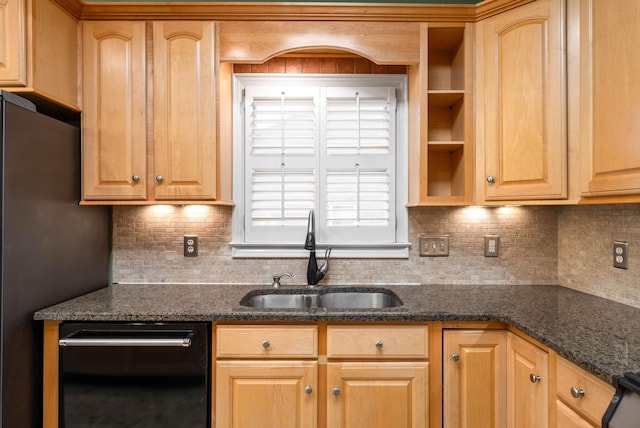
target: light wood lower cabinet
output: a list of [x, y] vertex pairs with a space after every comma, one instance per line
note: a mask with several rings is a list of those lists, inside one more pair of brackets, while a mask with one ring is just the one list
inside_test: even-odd
[[545, 428], [549, 426], [549, 390], [550, 386], [549, 371], [549, 360], [548, 353], [529, 342], [510, 332], [507, 335], [507, 402], [508, 426], [522, 428]]
[[316, 428], [317, 403], [318, 399], [317, 386], [317, 361], [219, 361], [216, 365], [216, 427], [251, 428]]
[[[596, 428], [596, 425], [593, 425], [583, 418], [569, 407], [565, 405], [562, 401], [556, 399], [556, 426], [560, 428]], [[598, 423], [597, 427], [601, 426]]]
[[448, 428], [506, 428], [506, 380], [505, 376], [506, 366], [506, 338], [504, 330], [444, 330], [443, 335], [443, 427]]
[[391, 427], [406, 428], [427, 428], [428, 414], [428, 362], [337, 362], [328, 364], [327, 371], [327, 426], [334, 428], [387, 428]]
[[214, 331], [216, 347], [214, 421], [214, 428], [359, 428], [428, 428], [429, 397], [428, 327], [424, 325], [341, 325], [218, 325]]
[[215, 395], [214, 428], [313, 428], [317, 427], [318, 401], [318, 327], [314, 325], [220, 325], [215, 330], [216, 357], [215, 372]]
[[603, 416], [616, 390], [612, 386], [582, 369], [558, 356], [556, 363], [556, 414], [558, 428], [569, 428], [578, 427], [582, 428], [599, 427]]

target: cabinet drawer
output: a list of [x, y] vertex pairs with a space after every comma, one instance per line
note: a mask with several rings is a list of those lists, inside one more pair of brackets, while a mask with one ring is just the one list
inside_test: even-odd
[[216, 332], [216, 354], [218, 358], [317, 358], [318, 331], [317, 326], [277, 326], [243, 325], [241, 326], [218, 326]]
[[[557, 358], [557, 396], [571, 408], [587, 417], [593, 422], [599, 423], [615, 391], [612, 386], [590, 374], [584, 370], [569, 362], [559, 357]], [[584, 395], [579, 395], [577, 398], [572, 395], [572, 388], [576, 388], [579, 391], [584, 391]]]
[[387, 359], [408, 358], [421, 359], [428, 358], [428, 326], [328, 326], [327, 331], [327, 357], [336, 359], [341, 358], [356, 358]]
[[556, 415], [556, 419], [557, 427], [564, 428], [596, 428], [595, 426], [588, 422], [561, 401], [560, 400], [556, 400], [557, 411]]

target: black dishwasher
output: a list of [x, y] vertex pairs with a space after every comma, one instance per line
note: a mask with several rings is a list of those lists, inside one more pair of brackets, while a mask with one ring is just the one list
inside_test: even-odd
[[65, 322], [60, 325], [60, 380], [59, 427], [64, 428], [174, 428], [204, 428], [210, 426], [210, 366], [209, 346], [210, 328], [207, 323], [97, 323]]

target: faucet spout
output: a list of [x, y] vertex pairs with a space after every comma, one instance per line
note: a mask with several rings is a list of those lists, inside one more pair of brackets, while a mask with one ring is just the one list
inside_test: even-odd
[[325, 261], [323, 265], [319, 267], [317, 262], [316, 255], [315, 230], [315, 217], [314, 212], [312, 209], [309, 213], [307, 232], [304, 248], [310, 251], [307, 269], [307, 281], [308, 285], [313, 286], [317, 285], [319, 281], [323, 279], [328, 271], [331, 248], [328, 248], [325, 252]]
[[304, 247], [306, 250], [315, 251], [315, 218], [314, 211], [310, 210], [308, 218], [308, 222], [307, 233]]

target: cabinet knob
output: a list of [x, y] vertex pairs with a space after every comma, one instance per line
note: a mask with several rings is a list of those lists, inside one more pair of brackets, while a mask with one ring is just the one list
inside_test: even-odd
[[158, 183], [162, 183], [164, 179], [163, 176], [159, 175], [157, 177], [156, 175], [156, 180]]
[[460, 358], [459, 354], [455, 353], [452, 353], [450, 356], [452, 361], [457, 362], [461, 359]]
[[585, 395], [585, 391], [574, 386], [572, 386], [570, 390], [571, 391], [571, 395], [575, 398], [579, 398], [584, 396]]
[[379, 340], [377, 341], [376, 341], [375, 345], [378, 350], [381, 350], [383, 347], [383, 342]]
[[495, 182], [495, 178], [494, 177], [490, 175], [490, 176], [487, 177], [487, 182], [489, 183], [493, 183]]
[[270, 347], [270, 341], [268, 340], [264, 340], [262, 343], [262, 347], [265, 349], [269, 349]]
[[341, 393], [341, 391], [339, 387], [334, 387], [332, 390], [332, 394], [335, 396], [339, 396]]
[[540, 381], [541, 381], [541, 377], [538, 375], [531, 373], [533, 374], [530, 374], [529, 378], [531, 382], [532, 383], [536, 383]]
[[310, 395], [312, 394], [313, 390], [311, 386], [312, 385], [307, 385], [304, 390], [305, 394]]
[[133, 175], [132, 177], [132, 181], [136, 183], [139, 182], [140, 178], [138, 175]]

